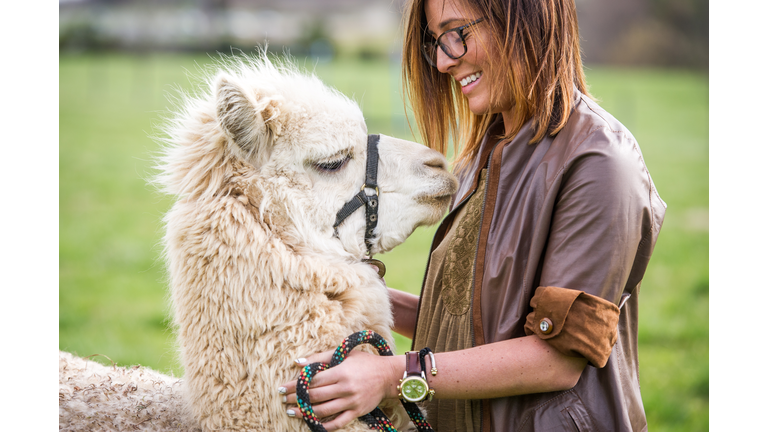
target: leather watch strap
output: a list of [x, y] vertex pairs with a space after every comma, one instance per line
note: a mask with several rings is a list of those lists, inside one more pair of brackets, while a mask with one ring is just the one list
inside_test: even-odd
[[406, 360], [406, 372], [405, 370], [407, 376], [414, 375], [421, 375], [421, 371], [419, 357], [418, 352], [405, 352]]

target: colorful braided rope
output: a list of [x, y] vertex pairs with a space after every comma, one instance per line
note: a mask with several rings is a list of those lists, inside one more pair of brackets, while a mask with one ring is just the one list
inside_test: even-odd
[[[298, 379], [296, 392], [298, 405], [306, 424], [312, 432], [327, 432], [313, 411], [308, 392], [308, 388], [312, 379], [317, 373], [339, 364], [345, 360], [353, 348], [364, 343], [372, 345], [377, 349], [380, 355], [387, 356], [394, 355], [383, 337], [370, 330], [363, 330], [347, 337], [335, 351], [330, 364], [320, 363], [313, 363], [304, 367]], [[385, 414], [378, 407], [369, 413], [358, 418], [367, 424], [370, 429], [387, 432], [398, 432]], [[434, 431], [425, 419], [416, 404], [400, 400], [418, 431], [423, 432]]]

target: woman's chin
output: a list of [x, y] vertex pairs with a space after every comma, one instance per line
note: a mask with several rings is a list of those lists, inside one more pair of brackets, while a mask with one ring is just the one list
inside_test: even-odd
[[476, 102], [469, 98], [468, 104], [470, 111], [474, 114], [480, 116], [489, 113], [489, 104], [486, 102]]

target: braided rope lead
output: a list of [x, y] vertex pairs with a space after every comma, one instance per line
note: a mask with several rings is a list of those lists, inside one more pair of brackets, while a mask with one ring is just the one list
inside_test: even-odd
[[[306, 424], [312, 432], [327, 432], [325, 428], [315, 414], [311, 405], [308, 390], [309, 385], [314, 376], [319, 372], [326, 370], [339, 364], [345, 360], [353, 348], [361, 344], [366, 343], [374, 346], [382, 356], [392, 356], [393, 354], [389, 346], [383, 337], [370, 330], [363, 330], [347, 337], [335, 351], [330, 364], [322, 363], [313, 363], [303, 368], [298, 380], [296, 392], [298, 405]], [[369, 413], [358, 418], [373, 430], [391, 432], [398, 432], [385, 414], [378, 407]], [[423, 416], [416, 403], [401, 401], [412, 422], [420, 432], [429, 432], [433, 430]]]

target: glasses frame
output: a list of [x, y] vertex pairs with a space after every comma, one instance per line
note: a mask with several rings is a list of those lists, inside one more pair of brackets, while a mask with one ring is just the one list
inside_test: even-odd
[[[442, 51], [450, 58], [455, 60], [464, 56], [467, 51], [466, 38], [465, 40], [464, 30], [469, 27], [478, 24], [486, 18], [482, 17], [471, 22], [461, 26], [447, 30], [434, 39], [434, 42], [430, 42], [422, 41], [422, 53], [424, 57], [431, 66], [437, 68], [437, 47], [439, 46]], [[455, 32], [458, 34], [463, 46], [463, 51], [460, 55], [454, 56], [449, 53], [446, 48], [446, 44], [441, 43], [440, 41], [447, 33]], [[428, 49], [433, 49], [435, 54], [434, 62], [430, 55]]]

